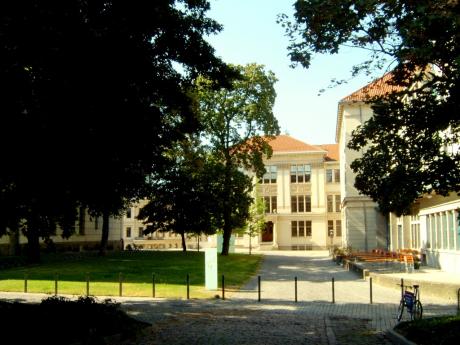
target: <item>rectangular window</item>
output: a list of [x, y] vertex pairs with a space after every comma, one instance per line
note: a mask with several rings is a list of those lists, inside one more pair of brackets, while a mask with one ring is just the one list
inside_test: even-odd
[[265, 170], [266, 170], [265, 174], [264, 174], [261, 182], [264, 184], [276, 184], [277, 174], [277, 167], [273, 165], [268, 165], [270, 166], [265, 166]]
[[270, 197], [266, 196], [264, 198], [265, 213], [270, 213]]
[[334, 235], [334, 222], [333, 220], [329, 220], [328, 223], [328, 235], [329, 237], [333, 237]]
[[131, 218], [132, 217], [131, 208], [128, 208], [126, 212], [126, 216], [127, 218]]
[[270, 168], [271, 177], [271, 181], [270, 181], [272, 184], [276, 184], [277, 180], [277, 167], [273, 165]]
[[296, 165], [292, 165], [291, 168], [291, 183], [296, 183], [297, 181], [297, 167]]
[[297, 237], [297, 221], [291, 221], [291, 236], [293, 237]]
[[296, 213], [297, 211], [297, 197], [295, 196], [291, 196], [291, 211], [292, 213]]
[[302, 165], [291, 165], [291, 183], [299, 183], [310, 182], [311, 176], [311, 165], [309, 164], [306, 164]]
[[457, 228], [456, 245], [456, 250], [460, 250], [460, 227], [459, 218], [459, 214], [458, 212], [454, 212], [455, 214], [455, 221], [454, 226], [456, 230]]
[[299, 237], [304, 237], [305, 235], [305, 221], [300, 221], [298, 222], [299, 230]]
[[311, 212], [311, 197], [312, 196], [309, 195], [305, 196], [305, 212]]
[[341, 237], [342, 236], [341, 221], [342, 220], [336, 220], [336, 235], [337, 237]]
[[333, 212], [333, 195], [327, 195], [327, 212]]
[[426, 215], [426, 233], [427, 241], [426, 246], [427, 248], [431, 248], [431, 235], [430, 220], [430, 216], [428, 215]]
[[448, 249], [448, 245], [447, 230], [447, 219], [446, 212], [442, 212], [442, 216], [441, 214], [442, 220], [441, 218], [442, 224], [443, 241], [443, 245], [442, 248], [444, 249]]
[[331, 169], [327, 169], [326, 172], [326, 182], [328, 183], [332, 183], [333, 181], [333, 170]]
[[453, 211], [449, 211], [448, 216], [449, 214], [449, 249], [452, 250], [456, 247], [454, 245], [455, 239], [455, 212]]
[[304, 203], [304, 196], [300, 196], [296, 197], [298, 198], [298, 212], [305, 212]]
[[131, 237], [131, 227], [127, 227], [126, 230], [126, 237], [129, 238]]
[[311, 237], [312, 235], [312, 222], [310, 221], [305, 221], [305, 227], [306, 235], [307, 237]]
[[339, 195], [335, 195], [335, 212], [340, 212], [341, 208], [341, 196]]
[[299, 165], [298, 167], [297, 165], [297, 183], [303, 183], [304, 181], [304, 174], [305, 170], [303, 165]]
[[338, 169], [334, 169], [334, 179], [336, 183], [339, 183], [340, 181], [340, 170]]
[[311, 196], [309, 195], [300, 195], [298, 196], [291, 196], [291, 212], [293, 213], [297, 213], [297, 212], [301, 213], [306, 212], [311, 212]]
[[277, 197], [275, 196], [271, 196], [271, 213], [276, 213], [277, 207]]
[[430, 214], [431, 226], [430, 224], [431, 236], [431, 248], [435, 249], [437, 248], [436, 235], [436, 219], [434, 214], [432, 214], [431, 216]]
[[441, 249], [442, 247], [442, 236], [441, 217], [439, 213], [437, 213], [436, 216], [436, 236], [437, 240], [436, 241], [437, 245], [436, 247], [437, 249]]
[[306, 165], [305, 166], [305, 174], [304, 181], [306, 182], [310, 182], [311, 178], [311, 166], [312, 165], [308, 164]]
[[143, 237], [143, 227], [139, 227], [138, 230], [138, 237]]

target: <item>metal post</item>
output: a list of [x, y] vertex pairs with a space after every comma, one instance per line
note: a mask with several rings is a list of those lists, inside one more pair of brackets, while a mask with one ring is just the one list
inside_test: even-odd
[[297, 297], [297, 290], [298, 292], [297, 287], [297, 276], [295, 276], [295, 300], [296, 304], [298, 300]]
[[259, 274], [258, 279], [258, 300], [260, 303], [261, 299], [261, 277]]
[[222, 299], [225, 300], [225, 278], [223, 274], [222, 276], [222, 285], [221, 283], [222, 289]]
[[332, 279], [332, 303], [335, 303], [335, 281], [333, 276]]
[[59, 274], [55, 273], [55, 294], [57, 297], [58, 293], [58, 275]]
[[187, 293], [187, 299], [190, 299], [189, 283], [189, 275], [188, 272], [186, 277]]
[[123, 277], [121, 271], [119, 274], [119, 296], [122, 297], [122, 287]]
[[369, 278], [370, 294], [370, 304], [373, 304], [373, 296], [372, 281], [372, 277]]
[[89, 290], [90, 292], [89, 284], [90, 280], [89, 273], [86, 273], [86, 295], [89, 296]]
[[27, 293], [28, 291], [28, 273], [25, 273], [24, 276], [24, 292]]
[[401, 278], [401, 298], [403, 298], [404, 294], [404, 280], [405, 279]]
[[460, 315], [460, 287], [457, 292], [457, 315]]
[[152, 297], [154, 298], [156, 297], [155, 284], [155, 275], [156, 274], [152, 273]]

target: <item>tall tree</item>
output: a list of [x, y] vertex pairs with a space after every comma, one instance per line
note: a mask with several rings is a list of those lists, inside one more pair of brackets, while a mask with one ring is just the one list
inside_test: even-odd
[[[203, 39], [204, 35], [217, 33], [222, 27], [205, 15], [209, 7], [208, 1], [171, 0], [130, 2], [126, 1], [96, 0], [87, 2], [76, 0], [53, 2], [25, 0], [1, 3], [0, 11], [0, 108], [3, 118], [0, 148], [3, 164], [0, 173], [1, 203], [14, 201], [18, 208], [32, 212], [31, 221], [26, 221], [27, 233], [36, 238], [43, 234], [35, 220], [42, 219], [54, 227], [56, 220], [65, 219], [66, 225], [76, 220], [75, 207], [84, 206], [94, 215], [103, 215], [104, 227], [100, 252], [104, 252], [108, 236], [108, 220], [110, 215], [118, 215], [130, 202], [144, 196], [146, 176], [162, 169], [162, 153], [185, 133], [196, 130], [196, 123], [187, 90], [197, 75], [205, 75], [218, 84], [227, 85], [227, 79], [236, 74], [214, 55], [214, 49]], [[18, 221], [2, 213], [0, 225]], [[0, 230], [0, 234], [6, 233], [4, 225]]]
[[400, 214], [409, 212], [411, 203], [424, 193], [435, 192], [444, 196], [451, 192], [460, 192], [460, 155], [459, 151], [460, 77], [460, 2], [455, 0], [423, 0], [417, 1], [403, 0], [391, 1], [297, 0], [295, 4], [295, 20], [291, 23], [286, 16], [279, 17], [291, 40], [289, 53], [293, 62], [308, 67], [313, 53], [337, 53], [342, 46], [350, 46], [364, 49], [370, 53], [369, 59], [354, 67], [352, 73], [368, 72], [377, 67], [383, 67], [390, 61], [393, 65], [391, 85], [395, 86], [395, 92], [381, 97], [370, 98], [369, 102], [373, 103], [374, 117], [354, 132], [349, 147], [356, 150], [365, 150], [363, 157], [352, 163], [352, 168], [357, 174], [355, 187], [377, 201], [384, 212], [392, 211]]
[[257, 186], [255, 186], [256, 190], [256, 193], [254, 193], [254, 200], [249, 209], [249, 216], [244, 227], [242, 228], [243, 233], [249, 236], [249, 254], [252, 255], [252, 238], [260, 234], [264, 229], [266, 225], [265, 218], [265, 204], [264, 199], [258, 196], [257, 191]]
[[149, 198], [149, 202], [141, 209], [137, 218], [144, 221], [146, 225], [145, 233], [162, 232], [173, 232], [181, 236], [183, 252], [186, 252], [186, 235], [194, 234], [199, 235], [203, 233], [208, 234], [215, 234], [215, 223], [213, 223], [218, 195], [213, 182], [217, 171], [213, 162], [209, 159], [196, 140], [181, 140], [173, 149], [166, 153], [170, 165], [165, 171], [152, 177]]
[[[235, 218], [239, 196], [234, 194], [239, 188], [237, 184], [243, 179], [237, 172], [240, 168], [251, 170], [260, 178], [264, 172], [263, 155], [271, 156], [271, 149], [265, 136], [272, 136], [279, 133], [278, 123], [272, 111], [276, 95], [274, 88], [276, 79], [273, 73], [265, 70], [263, 66], [255, 64], [250, 64], [245, 66], [234, 66], [241, 74], [241, 78], [234, 81], [230, 89], [226, 88], [216, 88], [213, 82], [203, 77], [198, 78], [197, 85], [200, 119], [204, 127], [203, 134], [205, 140], [209, 145], [211, 151], [224, 166], [224, 175], [221, 181], [223, 209], [222, 220], [223, 240], [222, 255], [228, 255], [230, 238], [232, 231], [235, 227]], [[248, 214], [247, 210], [239, 214]]]

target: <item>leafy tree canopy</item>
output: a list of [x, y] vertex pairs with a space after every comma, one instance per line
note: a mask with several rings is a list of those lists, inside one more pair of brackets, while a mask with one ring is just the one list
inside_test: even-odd
[[369, 59], [355, 66], [352, 71], [353, 76], [360, 72], [371, 73], [373, 69], [393, 65], [391, 85], [399, 86], [400, 91], [368, 100], [373, 104], [374, 116], [354, 132], [349, 147], [356, 150], [364, 149], [363, 157], [352, 163], [352, 169], [357, 173], [356, 186], [361, 192], [370, 196], [377, 201], [384, 212], [392, 211], [400, 214], [409, 212], [411, 203], [424, 193], [435, 192], [445, 196], [451, 191], [460, 192], [459, 135], [460, 18], [460, 3], [455, 0], [386, 1], [298, 0], [295, 4], [295, 19], [293, 23], [284, 15], [278, 19], [285, 27], [291, 41], [289, 52], [292, 61], [308, 68], [314, 53], [337, 53], [341, 47], [348, 46], [364, 49], [370, 53]]
[[[246, 199], [251, 185], [249, 180], [249, 189], [241, 188], [240, 184], [248, 178], [238, 173], [238, 169], [246, 169], [261, 177], [265, 171], [263, 163], [263, 155], [271, 156], [271, 148], [266, 137], [279, 134], [279, 126], [272, 110], [276, 96], [274, 85], [276, 79], [273, 73], [265, 71], [264, 66], [253, 64], [233, 67], [241, 73], [241, 78], [234, 80], [230, 88], [216, 88], [212, 81], [204, 77], [197, 78], [197, 100], [200, 118], [203, 128], [203, 140], [218, 161], [222, 162], [224, 170], [222, 179], [218, 180], [222, 187], [222, 211], [223, 247], [222, 254], [227, 256], [231, 233], [233, 228], [242, 226], [249, 212], [240, 207], [246, 202], [241, 202], [241, 198]], [[246, 217], [236, 221], [238, 215]]]
[[[219, 32], [222, 26], [205, 16], [210, 4], [206, 0], [116, 1], [105, 0], [87, 1], [72, 0], [55, 2], [24, 0], [3, 2], [0, 6], [0, 105], [3, 133], [0, 137], [0, 149], [3, 165], [0, 173], [1, 203], [24, 211], [32, 217], [53, 222], [65, 215], [67, 224], [74, 223], [76, 203], [86, 207], [94, 214], [119, 214], [128, 203], [141, 197], [145, 188], [145, 177], [163, 166], [162, 153], [185, 133], [196, 130], [197, 124], [187, 91], [197, 75], [205, 75], [219, 85], [229, 85], [228, 79], [237, 74], [213, 54], [213, 49], [202, 36]], [[4, 233], [5, 225], [17, 222], [25, 216], [19, 212], [14, 212], [16, 219], [7, 219], [9, 214], [2, 214], [0, 234]], [[46, 234], [34, 229], [36, 235]]]

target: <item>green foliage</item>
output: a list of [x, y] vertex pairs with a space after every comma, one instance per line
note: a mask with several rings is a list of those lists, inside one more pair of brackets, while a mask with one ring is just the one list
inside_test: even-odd
[[295, 2], [296, 11], [294, 24], [285, 15], [279, 18], [291, 39], [290, 53], [292, 62], [308, 67], [313, 53], [337, 53], [342, 46], [350, 46], [364, 49], [370, 53], [370, 60], [356, 65], [352, 72], [353, 76], [361, 72], [369, 73], [388, 64], [388, 58], [394, 67], [390, 84], [396, 90], [390, 94], [369, 99], [373, 105], [374, 117], [355, 130], [349, 145], [351, 149], [364, 152], [361, 158], [354, 161], [351, 167], [357, 174], [355, 186], [364, 194], [371, 196], [377, 202], [383, 212], [394, 212], [399, 215], [409, 213], [411, 204], [424, 193], [435, 192], [444, 196], [451, 192], [460, 192], [459, 120], [460, 108], [459, 92], [460, 69], [459, 2], [446, 0], [438, 1], [427, 0], [415, 1], [400, 0], [396, 1], [359, 1], [355, 2], [339, 0], [325, 1], [314, 0]]
[[[242, 199], [248, 199], [248, 194], [251, 190], [250, 180], [238, 171], [242, 168], [253, 172], [260, 178], [265, 171], [263, 163], [263, 156], [270, 157], [272, 152], [266, 137], [279, 134], [279, 126], [272, 110], [276, 95], [274, 88], [276, 78], [272, 72], [266, 72], [263, 66], [255, 64], [250, 64], [245, 66], [233, 66], [241, 74], [240, 78], [233, 81], [230, 89], [217, 87], [213, 81], [203, 77], [198, 78], [196, 85], [197, 89], [197, 99], [200, 119], [203, 126], [203, 137], [216, 159], [223, 164], [223, 178], [217, 181], [221, 184], [222, 198], [222, 212], [223, 246], [222, 254], [227, 255], [231, 233], [234, 228], [241, 227], [248, 215], [248, 208], [250, 203]], [[244, 189], [239, 185], [244, 183]]]
[[215, 181], [219, 179], [219, 170], [212, 158], [202, 150], [197, 139], [191, 137], [178, 143], [165, 154], [169, 163], [165, 170], [159, 174], [152, 176], [148, 203], [141, 209], [137, 218], [144, 221], [147, 226], [144, 233], [152, 233], [156, 231], [165, 232], [171, 231], [182, 236], [183, 240], [183, 248], [185, 252], [185, 234], [199, 234], [204, 233], [209, 235], [215, 233], [217, 224], [215, 223], [219, 192], [215, 187]]
[[257, 235], [261, 233], [264, 229], [266, 224], [265, 223], [265, 204], [264, 199], [257, 195], [257, 186], [256, 184], [253, 202], [249, 208], [249, 215], [245, 225], [242, 230], [244, 234], [249, 235], [249, 255], [252, 251], [252, 238]]
[[400, 323], [395, 327], [395, 330], [405, 336], [409, 340], [420, 345], [437, 344], [457, 344], [460, 334], [460, 316], [444, 316], [442, 317], [436, 317]]
[[[61, 297], [51, 297], [44, 300], [39, 304], [27, 304], [6, 302], [0, 301], [0, 322], [6, 331], [2, 336], [2, 341], [9, 344], [42, 343], [51, 344], [73, 344], [77, 343], [92, 344], [106, 344], [104, 338], [113, 335], [120, 334], [123, 339], [132, 338], [142, 330], [146, 328], [149, 324], [133, 319], [119, 309], [119, 305], [105, 299], [102, 303], [91, 297], [81, 297], [74, 301]], [[50, 326], [54, 327], [50, 331], [46, 331]], [[27, 332], [24, 332], [24, 327], [27, 327]]]
[[0, 217], [0, 234], [4, 234], [7, 228], [22, 228], [34, 250], [38, 249], [38, 238], [54, 234], [57, 224], [63, 229], [65, 237], [71, 235], [78, 206], [84, 206], [94, 215], [104, 215], [102, 247], [108, 238], [108, 215], [120, 215], [127, 205], [145, 195], [146, 177], [163, 168], [162, 153], [186, 133], [196, 130], [197, 124], [188, 91], [196, 75], [205, 75], [219, 85], [228, 85], [228, 78], [236, 74], [214, 55], [214, 50], [202, 37], [220, 31], [221, 26], [204, 15], [210, 6], [207, 1], [110, 1], [85, 1], [70, 0], [61, 2], [6, 2], [1, 5], [0, 57], [0, 106], [3, 133], [0, 137], [0, 150], [3, 168], [0, 173], [0, 206], [3, 211]]

